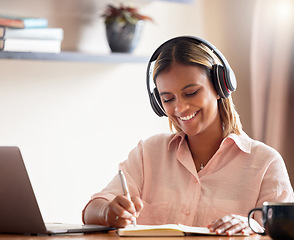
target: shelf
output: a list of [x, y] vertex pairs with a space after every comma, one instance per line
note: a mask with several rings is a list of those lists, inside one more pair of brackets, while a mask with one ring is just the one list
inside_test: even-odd
[[114, 53], [102, 55], [95, 54], [91, 54], [76, 52], [65, 51], [60, 53], [43, 53], [21, 52], [0, 52], [0, 59], [24, 60], [30, 60], [53, 61], [76, 62], [83, 62], [104, 63], [148, 63], [150, 57], [143, 56], [139, 56], [131, 54], [125, 53]]
[[[162, 1], [170, 2], [181, 3], [191, 3], [195, 0], [159, 0]], [[158, 0], [140, 0], [143, 1], [149, 1], [147, 2], [154, 1], [160, 1]]]

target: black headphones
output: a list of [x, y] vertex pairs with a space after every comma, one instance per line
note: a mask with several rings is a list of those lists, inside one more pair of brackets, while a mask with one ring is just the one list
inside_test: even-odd
[[187, 40], [199, 44], [201, 43], [208, 47], [218, 58], [223, 65], [216, 64], [212, 66], [212, 80], [217, 93], [220, 97], [224, 99], [230, 96], [230, 94], [236, 90], [237, 84], [236, 78], [234, 73], [226, 59], [219, 50], [215, 48], [212, 44], [205, 40], [197, 37], [191, 36], [182, 36], [176, 37], [171, 39], [160, 45], [150, 58], [147, 68], [147, 76], [146, 80], [148, 93], [151, 105], [152, 108], [157, 115], [161, 117], [163, 116], [167, 116], [164, 109], [160, 98], [159, 93], [156, 87], [154, 89], [151, 93], [150, 86], [151, 80], [153, 77], [153, 71], [154, 65], [159, 55], [163, 49], [167, 44], [172, 43], [176, 44], [179, 40]]

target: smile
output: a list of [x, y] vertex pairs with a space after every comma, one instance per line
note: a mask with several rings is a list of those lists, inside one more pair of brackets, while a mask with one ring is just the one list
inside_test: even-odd
[[183, 117], [179, 117], [179, 119], [183, 121], [187, 121], [191, 119], [196, 115], [198, 111], [195, 112], [187, 116]]

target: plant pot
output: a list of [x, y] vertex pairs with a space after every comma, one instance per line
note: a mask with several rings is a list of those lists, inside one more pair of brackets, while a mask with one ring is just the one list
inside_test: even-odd
[[111, 50], [113, 52], [131, 53], [136, 47], [140, 39], [140, 38], [144, 23], [145, 22], [141, 20], [136, 23], [138, 24], [124, 23], [122, 24], [115, 21], [106, 24], [106, 31], [108, 43]]

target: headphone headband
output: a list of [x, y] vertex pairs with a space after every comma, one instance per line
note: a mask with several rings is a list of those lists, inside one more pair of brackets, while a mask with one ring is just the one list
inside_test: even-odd
[[213, 82], [215, 87], [218, 94], [221, 98], [226, 98], [230, 96], [231, 92], [236, 91], [237, 83], [235, 75], [228, 62], [221, 52], [217, 49], [214, 45], [207, 41], [198, 37], [190, 36], [179, 36], [166, 41], [158, 47], [152, 55], [149, 61], [147, 68], [147, 75], [146, 77], [147, 89], [151, 105], [153, 109], [158, 116], [166, 116], [165, 112], [160, 99], [158, 91], [155, 87], [152, 93], [150, 86], [151, 80], [153, 75], [153, 71], [154, 65], [159, 55], [167, 44], [172, 43], [176, 44], [178, 41], [185, 40], [193, 42], [197, 44], [202, 44], [209, 48], [220, 61], [222, 65], [217, 64], [213, 65]]

